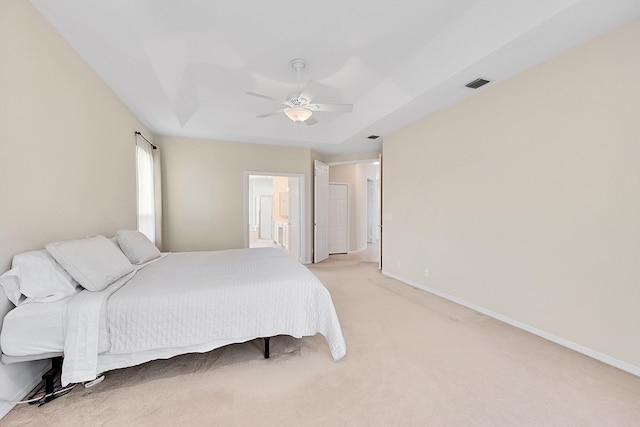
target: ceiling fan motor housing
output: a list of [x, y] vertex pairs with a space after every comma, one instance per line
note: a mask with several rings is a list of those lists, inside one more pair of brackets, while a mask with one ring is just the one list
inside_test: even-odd
[[307, 65], [305, 60], [304, 59], [296, 58], [297, 59], [292, 59], [290, 63], [293, 69], [297, 71], [299, 71], [303, 70], [306, 66]]
[[288, 102], [291, 106], [292, 107], [303, 107], [308, 105], [309, 104], [309, 100], [307, 98], [303, 97], [293, 97], [288, 100]]

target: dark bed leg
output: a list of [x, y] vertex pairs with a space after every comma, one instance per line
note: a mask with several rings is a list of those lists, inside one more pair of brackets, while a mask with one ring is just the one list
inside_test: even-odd
[[51, 369], [46, 372], [42, 377], [43, 380], [45, 380], [45, 392], [46, 396], [44, 402], [48, 402], [54, 399], [56, 397], [53, 395], [54, 391], [55, 381], [57, 376], [60, 371], [62, 364], [63, 357], [56, 357], [52, 359], [52, 364]]
[[[41, 405], [48, 402], [52, 400], [57, 396], [54, 395], [55, 389], [55, 385], [56, 379], [61, 369], [63, 357], [55, 357], [51, 359], [51, 368], [41, 376], [44, 383], [45, 391], [45, 395], [42, 399], [35, 401], [29, 403], [33, 404], [37, 404]], [[37, 394], [37, 391], [29, 398], [30, 399]]]
[[270, 341], [270, 337], [265, 337], [264, 340], [264, 357], [265, 359], [269, 359], [270, 355], [270, 351], [269, 347]]

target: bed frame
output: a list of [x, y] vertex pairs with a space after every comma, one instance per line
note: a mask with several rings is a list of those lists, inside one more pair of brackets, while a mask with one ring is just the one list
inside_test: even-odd
[[[4, 364], [11, 364], [15, 363], [51, 359], [51, 368], [42, 375], [42, 379], [44, 386], [45, 396], [41, 399], [29, 403], [34, 404], [41, 406], [61, 396], [55, 394], [55, 383], [61, 372], [63, 358], [64, 354], [62, 352], [46, 353], [40, 355], [24, 356], [10, 356], [2, 353], [0, 359]], [[264, 359], [270, 359], [270, 341], [271, 337], [264, 337]], [[29, 396], [28, 400], [31, 400], [41, 390], [41, 385], [36, 391]]]

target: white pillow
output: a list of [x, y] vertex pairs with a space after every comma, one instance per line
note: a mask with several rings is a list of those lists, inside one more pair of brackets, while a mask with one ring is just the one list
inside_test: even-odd
[[20, 292], [20, 281], [19, 277], [17, 273], [13, 268], [3, 274], [0, 278], [0, 284], [3, 288], [6, 295], [9, 300], [16, 306], [20, 305], [27, 298]]
[[127, 273], [131, 272], [134, 268], [125, 255], [110, 241], [106, 237], [98, 235], [90, 238], [51, 243], [46, 245], [46, 249], [65, 270], [86, 289], [90, 291], [100, 291]]
[[141, 232], [133, 230], [118, 230], [116, 233], [117, 240], [120, 247], [132, 264], [142, 264], [148, 261], [152, 260], [161, 256], [159, 249]]
[[42, 302], [55, 301], [74, 294], [78, 284], [55, 260], [46, 250], [39, 250], [19, 254], [14, 256], [12, 264], [12, 269], [3, 275], [0, 280], [7, 296], [16, 306], [23, 302], [25, 296], [30, 301]]

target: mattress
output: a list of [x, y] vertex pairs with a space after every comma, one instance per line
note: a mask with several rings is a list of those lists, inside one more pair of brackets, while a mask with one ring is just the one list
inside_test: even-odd
[[10, 356], [36, 356], [41, 354], [62, 352], [64, 347], [64, 312], [66, 304], [74, 295], [57, 301], [44, 303], [27, 303], [13, 309], [4, 318], [2, 330], [0, 334], [0, 345], [3, 354]]

